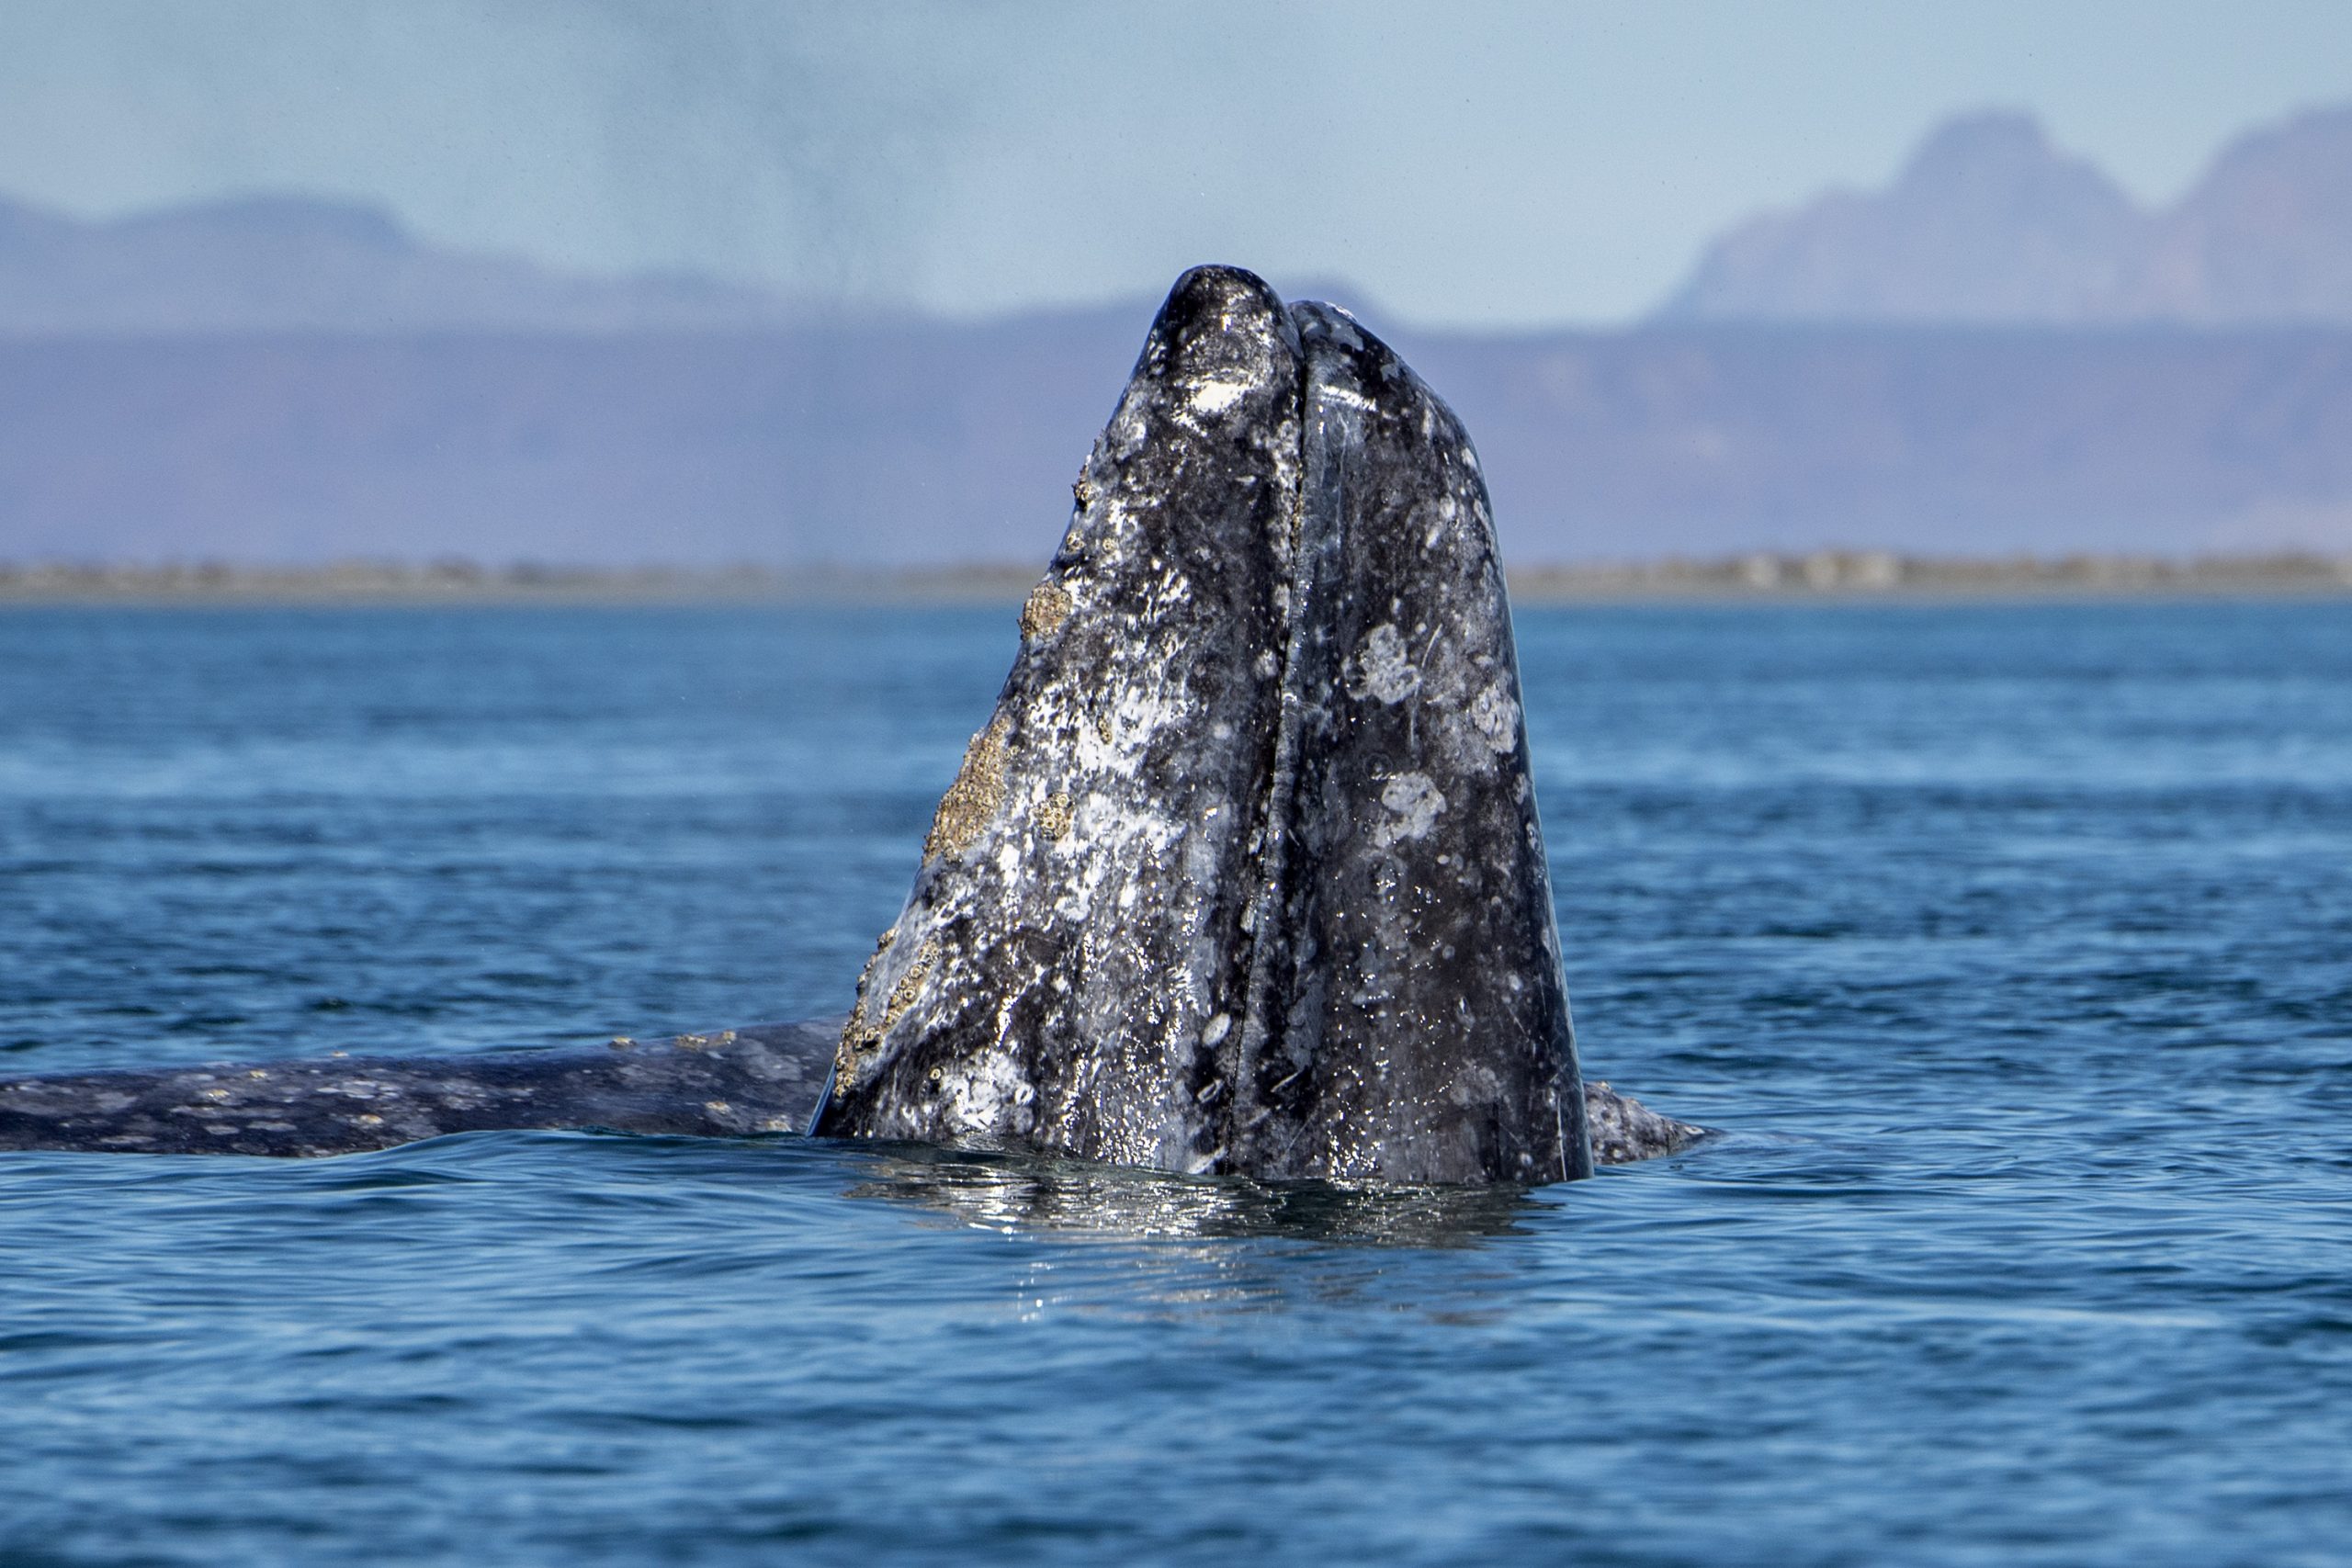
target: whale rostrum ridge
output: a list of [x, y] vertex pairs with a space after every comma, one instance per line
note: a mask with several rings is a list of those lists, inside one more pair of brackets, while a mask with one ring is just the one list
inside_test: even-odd
[[940, 812], [908, 903], [862, 976], [820, 1132], [1017, 1147], [1187, 1171], [1428, 1181], [1552, 1180], [1589, 1174], [1591, 1154], [1529, 762], [1509, 614], [1476, 451], [1452, 412], [1384, 344], [1334, 307], [1284, 304], [1248, 272], [1204, 266], [1180, 278], [1080, 479], [1068, 536], [1023, 613], [1022, 651]]

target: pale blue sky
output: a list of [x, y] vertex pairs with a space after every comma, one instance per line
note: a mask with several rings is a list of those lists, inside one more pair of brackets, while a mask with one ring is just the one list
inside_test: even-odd
[[965, 313], [1150, 294], [1190, 262], [1229, 259], [1285, 279], [1348, 277], [1399, 318], [1480, 327], [1625, 320], [1654, 306], [1727, 220], [1834, 185], [1882, 182], [1933, 122], [1970, 107], [2023, 107], [2147, 200], [2173, 197], [2230, 135], [2303, 106], [2352, 100], [2352, 5], [2313, 0], [1747, 4], [1733, 0], [1637, 0], [1624, 4], [1353, 4], [1236, 0], [1137, 6], [1042, 0], [807, 5], [699, 0], [0, 0], [0, 191], [96, 215], [247, 190], [313, 190], [380, 199], [432, 238], [601, 270], [673, 265]]

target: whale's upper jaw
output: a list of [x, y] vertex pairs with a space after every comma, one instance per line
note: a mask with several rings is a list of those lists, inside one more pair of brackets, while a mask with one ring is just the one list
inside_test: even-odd
[[991, 717], [943, 803], [906, 908], [863, 976], [820, 1129], [831, 1134], [1021, 1146], [1163, 1168], [1423, 1181], [1547, 1180], [1588, 1174], [1590, 1156], [1527, 758], [1509, 618], [1476, 456], [1451, 413], [1378, 340], [1328, 306], [1285, 307], [1251, 274], [1213, 266], [1180, 278], [1076, 487], [1078, 506], [1059, 554], [1022, 613], [1023, 646]]

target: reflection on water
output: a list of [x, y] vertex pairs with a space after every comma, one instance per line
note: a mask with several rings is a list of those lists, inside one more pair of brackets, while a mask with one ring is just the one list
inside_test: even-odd
[[902, 1144], [876, 1157], [872, 1177], [851, 1189], [851, 1196], [922, 1206], [973, 1226], [1005, 1232], [1046, 1232], [1132, 1238], [1274, 1238], [1413, 1247], [1466, 1247], [1520, 1231], [1532, 1208], [1530, 1193], [1517, 1187], [1453, 1187], [1318, 1181], [1264, 1182], [1232, 1177], [1204, 1178], [1008, 1154], [978, 1153]]

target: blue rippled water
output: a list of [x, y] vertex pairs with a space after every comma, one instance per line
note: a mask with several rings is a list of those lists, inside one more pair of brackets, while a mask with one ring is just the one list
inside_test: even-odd
[[[2352, 605], [2307, 604], [1523, 611], [1524, 682], [1587, 1071], [1726, 1134], [1677, 1159], [1523, 1195], [1293, 1190], [815, 1143], [493, 1134], [318, 1163], [0, 1155], [0, 1559], [11, 1563], [1477, 1561], [1601, 1563], [2331, 1563], [2352, 1546]], [[0, 615], [0, 1055], [17, 1072], [368, 1050], [456, 1053], [835, 1011], [903, 893], [929, 812], [1013, 651], [1010, 612], [691, 611], [55, 612]]]

